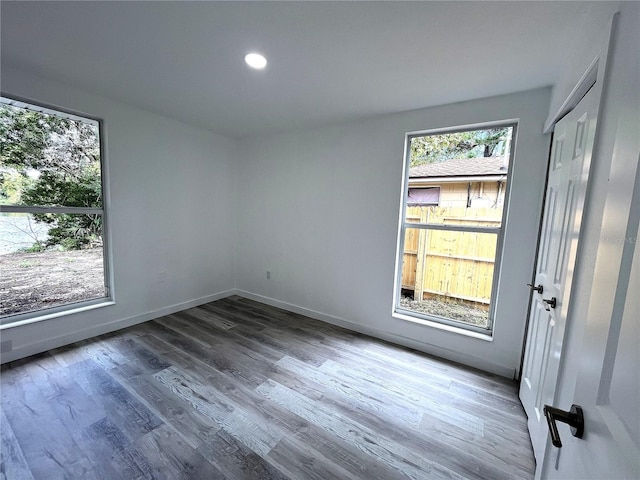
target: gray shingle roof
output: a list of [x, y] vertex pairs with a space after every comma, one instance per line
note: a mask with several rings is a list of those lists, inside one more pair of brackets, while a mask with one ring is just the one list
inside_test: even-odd
[[508, 161], [502, 156], [498, 157], [485, 157], [453, 159], [444, 162], [421, 165], [410, 168], [409, 174], [410, 178], [432, 177], [476, 176], [493, 175], [506, 175]]

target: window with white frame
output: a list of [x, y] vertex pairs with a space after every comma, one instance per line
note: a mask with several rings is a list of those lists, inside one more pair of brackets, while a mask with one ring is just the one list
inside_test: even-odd
[[452, 129], [408, 134], [406, 138], [406, 161], [394, 298], [394, 316], [424, 323], [435, 322], [487, 334], [492, 332], [500, 264], [504, 213], [506, 209], [506, 196], [516, 125], [510, 124], [488, 124], [480, 127]]
[[0, 324], [5, 324], [101, 303], [110, 298], [106, 257], [105, 214], [103, 178], [104, 172], [100, 121], [2, 96], [0, 103], [0, 268]]

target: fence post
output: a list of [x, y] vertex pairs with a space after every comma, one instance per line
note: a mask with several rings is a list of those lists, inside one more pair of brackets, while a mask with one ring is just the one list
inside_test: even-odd
[[[425, 268], [427, 240], [429, 232], [424, 229], [420, 229], [419, 231], [417, 251], [416, 262], [416, 269], [414, 289], [414, 300], [422, 302], [423, 301], [424, 281], [424, 274]], [[428, 223], [429, 218], [429, 214], [431, 207], [420, 207], [420, 223]]]

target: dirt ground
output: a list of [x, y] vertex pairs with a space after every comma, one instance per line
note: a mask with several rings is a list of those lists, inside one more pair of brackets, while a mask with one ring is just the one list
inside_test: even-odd
[[16, 253], [0, 255], [0, 316], [43, 309], [104, 296], [103, 252], [101, 248], [62, 252], [54, 251], [35, 253]]
[[411, 298], [403, 296], [400, 301], [400, 307], [416, 312], [435, 315], [461, 321], [469, 324], [486, 328], [488, 325], [488, 315], [487, 311], [453, 301], [446, 302], [433, 299], [425, 300], [421, 302], [416, 301]]

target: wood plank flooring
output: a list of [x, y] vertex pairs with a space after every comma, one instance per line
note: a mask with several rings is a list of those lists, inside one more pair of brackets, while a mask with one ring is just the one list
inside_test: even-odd
[[232, 297], [2, 366], [1, 381], [1, 451], [0, 478], [12, 480], [33, 479], [334, 479], [532, 479], [535, 466], [526, 424], [515, 383], [239, 297]]

